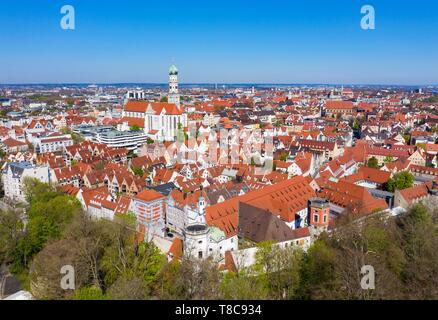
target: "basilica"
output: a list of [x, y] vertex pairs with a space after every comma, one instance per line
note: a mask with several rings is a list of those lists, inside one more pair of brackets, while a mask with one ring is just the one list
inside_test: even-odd
[[178, 70], [174, 64], [169, 69], [169, 85], [168, 102], [150, 102], [142, 100], [128, 99], [124, 107], [122, 120], [117, 129], [123, 131], [130, 131], [134, 126], [144, 131], [147, 136], [153, 140], [166, 141], [175, 141], [178, 129], [179, 128], [187, 127], [187, 116], [180, 104], [180, 98], [178, 86]]

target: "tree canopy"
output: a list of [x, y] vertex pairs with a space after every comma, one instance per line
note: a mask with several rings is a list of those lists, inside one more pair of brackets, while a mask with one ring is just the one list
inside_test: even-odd
[[369, 168], [373, 168], [378, 169], [379, 167], [377, 158], [373, 157], [372, 157], [367, 161], [367, 165]]
[[412, 187], [414, 182], [414, 176], [410, 173], [406, 171], [401, 171], [403, 172], [396, 173], [393, 177], [388, 180], [386, 187], [387, 191], [391, 192], [395, 192], [395, 190], [401, 190]]

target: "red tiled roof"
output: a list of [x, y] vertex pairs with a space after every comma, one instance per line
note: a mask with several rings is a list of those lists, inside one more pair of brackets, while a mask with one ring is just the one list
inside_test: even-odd
[[155, 113], [156, 114], [160, 114], [164, 108], [166, 114], [174, 115], [178, 115], [182, 114], [182, 112], [176, 105], [172, 103], [158, 102], [152, 102], [151, 105]]
[[181, 239], [177, 238], [175, 238], [172, 243], [168, 253], [171, 255], [172, 259], [181, 259], [183, 255], [183, 242]]
[[126, 117], [122, 117], [120, 121], [121, 123], [126, 122], [127, 122], [130, 127], [131, 125], [131, 127], [135, 125], [139, 127], [140, 128], [144, 128], [145, 121], [144, 118]]
[[236, 273], [238, 271], [233, 258], [232, 253], [231, 251], [226, 251], [225, 254], [225, 269], [226, 269], [231, 272], [235, 272]]
[[135, 198], [140, 200], [148, 202], [160, 199], [165, 197], [163, 195], [154, 190], [148, 189], [150, 190], [145, 190], [136, 195], [136, 197]]
[[115, 210], [115, 214], [124, 214], [128, 213], [130, 204], [132, 199], [129, 197], [125, 195], [122, 195], [119, 199], [117, 203], [117, 206]]
[[386, 156], [390, 157], [405, 158], [409, 157], [409, 152], [404, 150], [388, 149], [376, 147], [370, 147], [366, 148], [366, 153], [369, 155]]
[[221, 203], [206, 208], [206, 222], [210, 225], [220, 228], [229, 237], [237, 234], [238, 218], [238, 203], [243, 202], [268, 211], [280, 217], [285, 221], [291, 222], [295, 220], [295, 214], [299, 211], [307, 207], [307, 203], [308, 199], [314, 197], [315, 193], [304, 177], [298, 176], [291, 179], [283, 181], [273, 185], [267, 186], [261, 189], [249, 192], [244, 195], [230, 199]]
[[312, 140], [300, 139], [299, 141], [299, 145], [303, 147], [321, 150], [334, 150], [335, 146], [335, 142], [322, 141]]
[[26, 143], [10, 138], [7, 139], [1, 142], [9, 148], [20, 146], [22, 146], [26, 145]]
[[148, 103], [145, 101], [135, 101], [129, 100], [131, 101], [128, 101], [124, 108], [125, 111], [132, 112], [136, 112], [145, 113], [148, 106]]
[[426, 197], [429, 193], [429, 191], [432, 187], [432, 182], [427, 182], [429, 183], [425, 183], [405, 189], [399, 191], [401, 195], [405, 200], [408, 204], [410, 204], [415, 200], [420, 199]]
[[326, 109], [330, 110], [337, 109], [341, 110], [352, 109], [353, 107], [353, 102], [349, 101], [327, 101], [326, 104]]
[[354, 184], [343, 180], [337, 182], [327, 181], [324, 185], [323, 189], [317, 195], [328, 200], [332, 203], [343, 208], [349, 209], [353, 213], [363, 215], [370, 214], [377, 210], [384, 210], [388, 208], [387, 203], [382, 199], [378, 199], [373, 197], [366, 188]]
[[345, 177], [345, 181], [347, 181], [353, 183], [361, 181], [366, 181], [373, 182], [379, 184], [383, 184], [387, 182], [390, 178], [391, 177], [391, 173], [372, 168], [366, 167], [361, 167], [356, 174], [355, 174]]

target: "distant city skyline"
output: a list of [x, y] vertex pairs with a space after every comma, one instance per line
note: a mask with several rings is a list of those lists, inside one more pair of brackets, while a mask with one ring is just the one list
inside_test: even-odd
[[[220, 5], [207, 2], [168, 1], [161, 3], [136, 0], [123, 2], [115, 1], [100, 2], [79, 0], [65, 1], [43, 0], [39, 1], [23, 0], [0, 3], [0, 84], [66, 84], [85, 83], [112, 84], [117, 83], [138, 84], [166, 84], [169, 64], [175, 63], [180, 70], [180, 84], [267, 84], [386, 85], [428, 86], [438, 84], [438, 65], [436, 57], [438, 50], [438, 20], [435, 15], [438, 3], [431, 0], [419, 0], [413, 4], [379, 0], [369, 2], [364, 0], [344, 1], [269, 1], [221, 1]], [[60, 26], [61, 15], [60, 8], [67, 3], [75, 8], [76, 30], [62, 30]], [[361, 7], [368, 4], [374, 6], [376, 13], [376, 30], [361, 30]]]

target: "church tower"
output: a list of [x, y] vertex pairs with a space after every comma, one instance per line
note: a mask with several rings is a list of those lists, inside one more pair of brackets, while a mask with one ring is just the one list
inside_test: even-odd
[[172, 65], [169, 69], [169, 88], [168, 101], [169, 103], [173, 103], [180, 107], [180, 98], [178, 88], [178, 70], [175, 65]]

